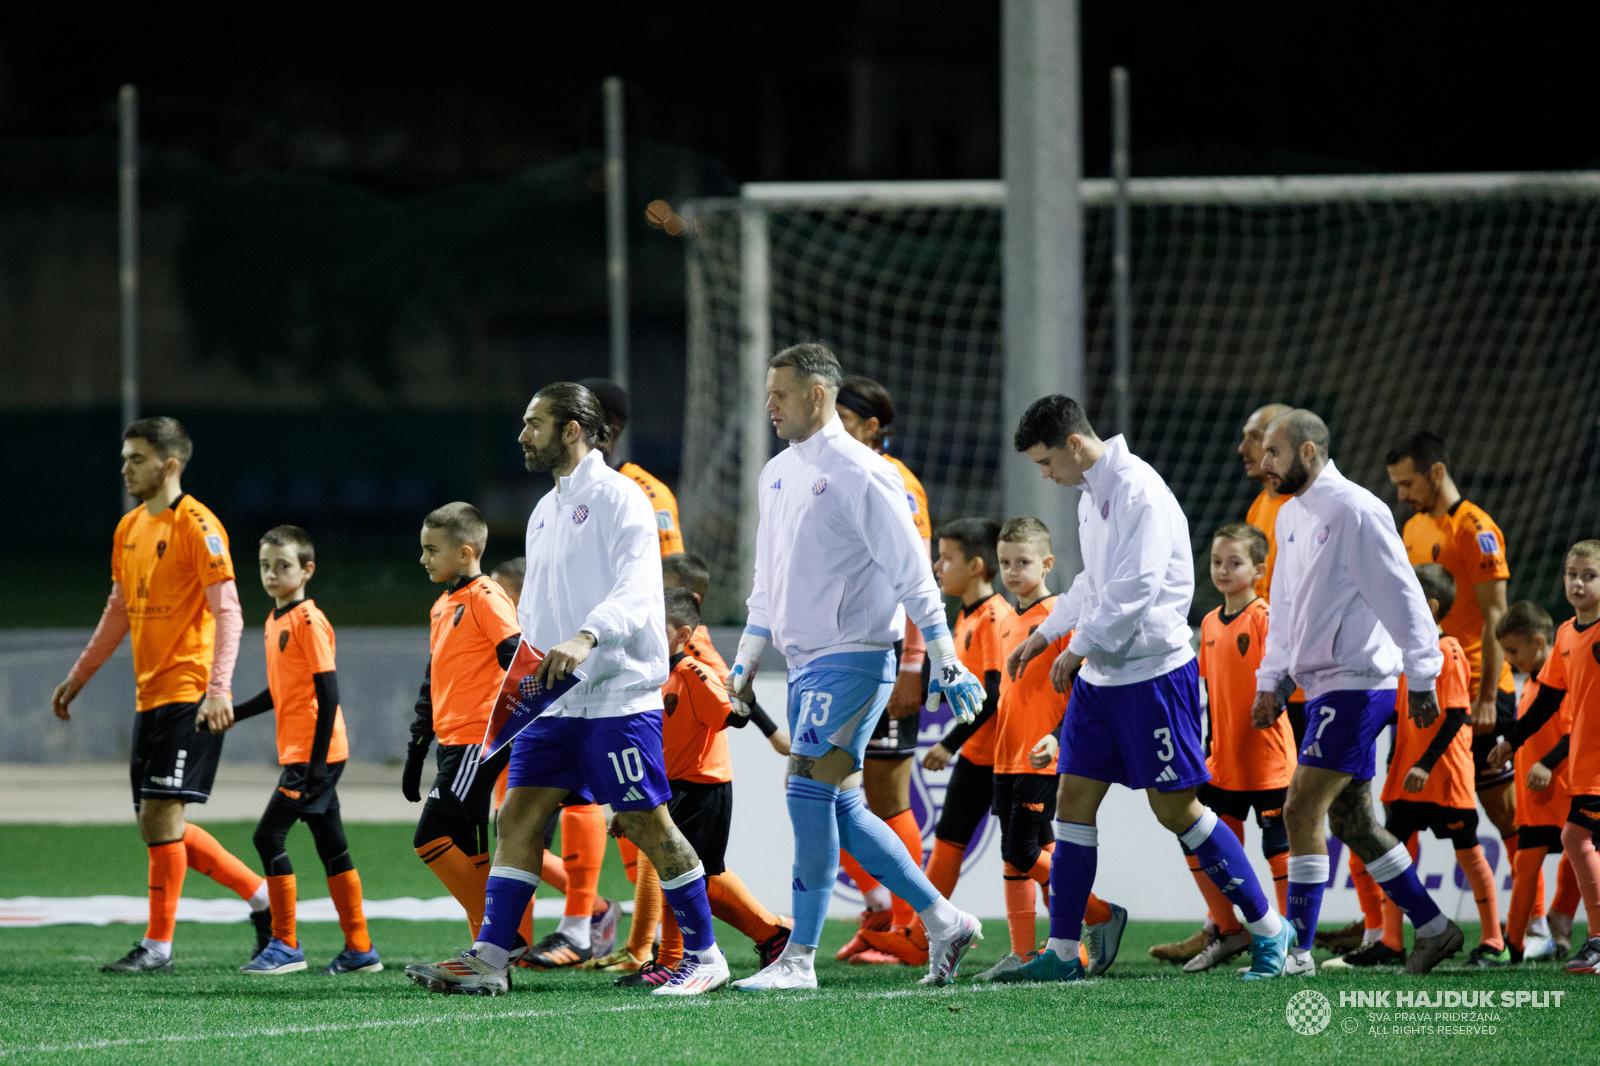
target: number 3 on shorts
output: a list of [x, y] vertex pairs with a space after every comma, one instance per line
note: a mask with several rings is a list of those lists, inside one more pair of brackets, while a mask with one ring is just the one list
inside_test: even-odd
[[607, 754], [613, 765], [619, 784], [626, 781], [639, 782], [644, 778], [644, 771], [640, 754], [636, 747], [629, 747], [618, 753], [609, 751]]
[[1163, 762], [1170, 762], [1176, 752], [1172, 740], [1170, 728], [1162, 727], [1154, 730], [1153, 735], [1160, 742], [1161, 746], [1158, 750], [1157, 759]]

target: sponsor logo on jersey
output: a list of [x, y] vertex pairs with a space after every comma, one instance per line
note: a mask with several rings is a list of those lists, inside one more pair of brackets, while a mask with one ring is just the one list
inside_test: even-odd
[[576, 524], [582, 524], [589, 517], [589, 510], [586, 505], [580, 504], [573, 510], [572, 521]]
[[1477, 534], [1477, 540], [1480, 550], [1485, 554], [1494, 554], [1498, 553], [1499, 549], [1498, 539], [1492, 531], [1485, 531]]
[[209, 553], [214, 556], [220, 556], [224, 554], [224, 548], [221, 536], [215, 533], [206, 535], [205, 542]]
[[656, 523], [659, 531], [670, 531], [674, 525], [672, 514], [669, 510], [659, 510], [655, 512]]
[[824, 477], [819, 477], [812, 487], [813, 495], [818, 496], [822, 495], [827, 490], [827, 479]]

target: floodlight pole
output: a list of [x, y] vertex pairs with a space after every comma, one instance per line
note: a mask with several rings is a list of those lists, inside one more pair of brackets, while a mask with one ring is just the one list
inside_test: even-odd
[[1130, 153], [1130, 107], [1128, 70], [1118, 65], [1111, 72], [1112, 136], [1112, 176], [1114, 185], [1113, 236], [1114, 362], [1113, 381], [1116, 430], [1132, 441], [1131, 405], [1130, 396], [1131, 362], [1130, 283], [1131, 279], [1130, 242], [1129, 184], [1131, 164]]
[[[628, 283], [626, 220], [626, 176], [624, 164], [624, 86], [620, 77], [606, 77], [603, 86], [604, 110], [607, 270], [610, 329], [610, 379], [625, 391], [629, 388], [630, 370], [629, 360]], [[629, 435], [625, 434], [616, 446], [618, 457], [625, 459]]]
[[[121, 416], [124, 427], [139, 418], [138, 367], [138, 166], [137, 91], [131, 83], [121, 87], [118, 98], [119, 138], [119, 241], [120, 245], [119, 284], [121, 300]], [[125, 510], [131, 510], [136, 502], [124, 492], [122, 497]]]

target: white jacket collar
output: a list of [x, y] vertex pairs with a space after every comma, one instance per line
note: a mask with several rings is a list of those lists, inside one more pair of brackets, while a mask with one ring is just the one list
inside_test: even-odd
[[598, 448], [594, 448], [578, 463], [571, 474], [557, 479], [557, 490], [559, 495], [564, 495], [585, 485], [597, 475], [599, 468], [605, 467], [604, 456]]
[[817, 454], [833, 439], [848, 436], [836, 412], [821, 428], [805, 440], [791, 442], [790, 447], [796, 449], [803, 458], [809, 461], [814, 460]]
[[1331, 490], [1335, 482], [1345, 480], [1332, 459], [1330, 458], [1309, 487], [1301, 496], [1311, 496], [1317, 494], [1324, 489]]
[[1119, 434], [1104, 442], [1105, 450], [1101, 457], [1085, 471], [1081, 487], [1097, 498], [1108, 496], [1129, 457], [1129, 453], [1124, 436]]

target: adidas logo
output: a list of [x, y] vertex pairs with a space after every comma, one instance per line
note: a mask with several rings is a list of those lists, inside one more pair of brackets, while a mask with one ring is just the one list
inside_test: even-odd
[[781, 477], [769, 487], [774, 490], [777, 490], [781, 489]]
[[623, 802], [641, 802], [645, 799], [636, 787], [630, 787], [628, 791], [623, 798]]
[[440, 794], [438, 788], [434, 787], [428, 794], [427, 799], [440, 799]]
[[1322, 758], [1323, 754], [1321, 750], [1319, 741], [1314, 741], [1302, 751], [1301, 755]]
[[1242, 879], [1236, 877], [1230, 879], [1229, 883], [1222, 889], [1225, 894], [1231, 891], [1235, 891], [1243, 885]]
[[814, 729], [808, 729], [799, 739], [800, 743], [814, 744], [818, 743], [818, 738]]
[[800, 878], [796, 877], [793, 879], [792, 890], [794, 891], [805, 892], [807, 890]]
[[1166, 783], [1178, 780], [1177, 776], [1170, 765], [1163, 768], [1162, 772], [1156, 778], [1157, 783]]
[[691, 936], [697, 935], [697, 931], [694, 928], [684, 925], [680, 922], [679, 924], [680, 932]]

